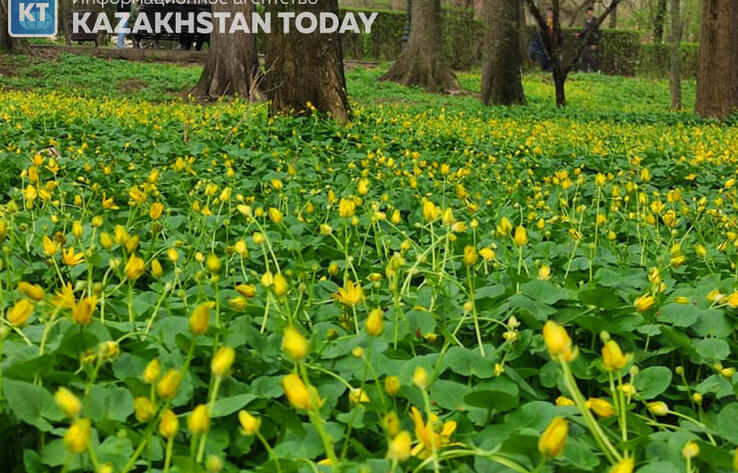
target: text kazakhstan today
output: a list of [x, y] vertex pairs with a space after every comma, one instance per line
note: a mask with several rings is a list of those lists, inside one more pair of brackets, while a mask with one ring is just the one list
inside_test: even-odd
[[141, 12], [136, 15], [132, 26], [128, 24], [129, 13], [114, 13], [115, 20], [111, 22], [108, 14], [104, 12], [97, 13], [94, 24], [90, 26], [90, 20], [94, 12], [74, 11], [73, 16], [73, 33], [141, 34], [188, 33], [209, 34], [214, 32], [231, 34], [240, 33], [252, 34], [263, 33], [270, 34], [276, 25], [281, 25], [280, 31], [286, 34], [291, 32], [293, 28], [302, 34], [363, 33], [371, 33], [372, 26], [379, 13], [348, 12], [341, 18], [337, 14], [329, 12], [312, 13], [280, 12], [273, 16], [270, 12], [261, 13], [253, 12], [250, 23], [243, 12], [215, 12], [205, 11], [197, 13], [191, 12]]

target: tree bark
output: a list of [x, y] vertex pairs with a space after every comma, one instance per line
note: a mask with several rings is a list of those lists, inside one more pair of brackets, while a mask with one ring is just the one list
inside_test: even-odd
[[460, 86], [445, 56], [442, 32], [442, 24], [440, 0], [412, 0], [412, 15], [410, 36], [408, 41], [397, 60], [390, 69], [380, 80], [397, 82], [407, 86], [419, 86], [430, 92], [442, 92], [451, 93], [459, 90]]
[[654, 43], [663, 43], [664, 26], [666, 17], [667, 7], [667, 0], [658, 0], [656, 13], [654, 19], [654, 26], [653, 31], [654, 39]]
[[703, 0], [697, 84], [696, 112], [705, 117], [725, 118], [738, 107], [738, 30], [735, 26], [738, 22], [738, 0]]
[[671, 0], [671, 9], [670, 7], [671, 21], [670, 54], [670, 80], [671, 108], [676, 111], [681, 110], [682, 106], [681, 95], [681, 68], [680, 47], [682, 32], [680, 9], [680, 0]]
[[520, 52], [520, 37], [522, 18], [521, 6], [517, 0], [487, 0], [483, 13], [487, 29], [485, 36], [485, 50], [486, 58], [482, 76], [482, 102], [486, 105], [502, 105], [525, 104], [525, 98], [522, 85], [521, 72], [522, 56]]
[[612, 29], [616, 29], [617, 27], [618, 11], [618, 7], [616, 6], [612, 11], [610, 15], [609, 23], [608, 27]]
[[27, 50], [27, 43], [24, 39], [11, 37], [8, 30], [8, 17], [9, 13], [8, 8], [8, 1], [4, 0], [0, 0], [0, 51], [7, 52], [23, 52]]
[[[227, 95], [236, 95], [254, 100], [261, 100], [260, 83], [262, 78], [259, 67], [254, 34], [239, 32], [232, 34], [215, 29], [211, 35], [207, 61], [198, 83], [192, 91], [193, 96], [205, 98], [215, 98]], [[253, 11], [253, 3], [249, 1], [237, 3], [231, 0], [226, 4], [219, 2], [212, 3], [212, 13], [227, 12], [233, 14], [240, 12], [246, 17], [250, 31], [253, 26], [251, 19]]]
[[[266, 57], [266, 90], [273, 114], [291, 113], [300, 114], [310, 114], [315, 111], [328, 114], [340, 121], [347, 121], [352, 117], [347, 95], [341, 44], [339, 34], [322, 34], [317, 30], [309, 35], [298, 32], [293, 24], [289, 32], [283, 31], [283, 21], [273, 21], [272, 33], [267, 36]], [[338, 0], [324, 0], [314, 5], [294, 5], [267, 4], [266, 9], [275, 19], [279, 11], [291, 11], [299, 15], [305, 11], [317, 15], [322, 11], [338, 14]]]

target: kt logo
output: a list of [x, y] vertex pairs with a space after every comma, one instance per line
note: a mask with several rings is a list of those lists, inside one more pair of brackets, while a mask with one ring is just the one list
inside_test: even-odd
[[56, 35], [57, 31], [57, 0], [7, 0], [9, 3], [9, 10], [8, 27], [10, 35], [14, 37], [50, 37]]

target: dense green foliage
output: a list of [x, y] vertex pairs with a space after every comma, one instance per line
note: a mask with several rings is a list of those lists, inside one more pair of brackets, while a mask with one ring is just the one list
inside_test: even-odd
[[[204, 106], [177, 97], [197, 80], [198, 69], [137, 63], [132, 70], [115, 61], [62, 55], [57, 62], [16, 64], [15, 76], [0, 79], [0, 368], [0, 439], [5, 471], [36, 473], [66, 471], [163, 472], [197, 472], [222, 465], [225, 471], [302, 471], [607, 472], [617, 458], [633, 458], [638, 472], [731, 472], [738, 438], [735, 367], [738, 245], [736, 175], [738, 127], [704, 121], [691, 113], [669, 114], [666, 82], [595, 75], [574, 75], [568, 83], [570, 108], [555, 108], [549, 76], [526, 75], [527, 107], [481, 107], [477, 98], [479, 74], [461, 74], [461, 83], [473, 95], [446, 98], [375, 81], [383, 70], [351, 69], [347, 82], [357, 117], [345, 126], [315, 117], [268, 117], [266, 105], [233, 100]], [[572, 343], [558, 352], [540, 330], [551, 319], [566, 327]], [[606, 340], [615, 341], [626, 355], [602, 357]], [[546, 427], [568, 425], [568, 437], [550, 431], [539, 441]], [[178, 390], [164, 374], [172, 369], [183, 375]], [[132, 90], [123, 85], [133, 77], [150, 86]], [[686, 82], [685, 105], [694, 101], [694, 83]], [[224, 347], [234, 348], [232, 366], [223, 354]], [[170, 409], [180, 422], [173, 430]]]

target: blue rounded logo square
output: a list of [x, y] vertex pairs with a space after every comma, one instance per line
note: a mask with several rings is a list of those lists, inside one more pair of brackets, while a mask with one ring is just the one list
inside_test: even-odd
[[16, 37], [50, 37], [56, 35], [57, 31], [57, 5], [56, 0], [8, 0], [9, 4], [8, 30], [11, 36]]

